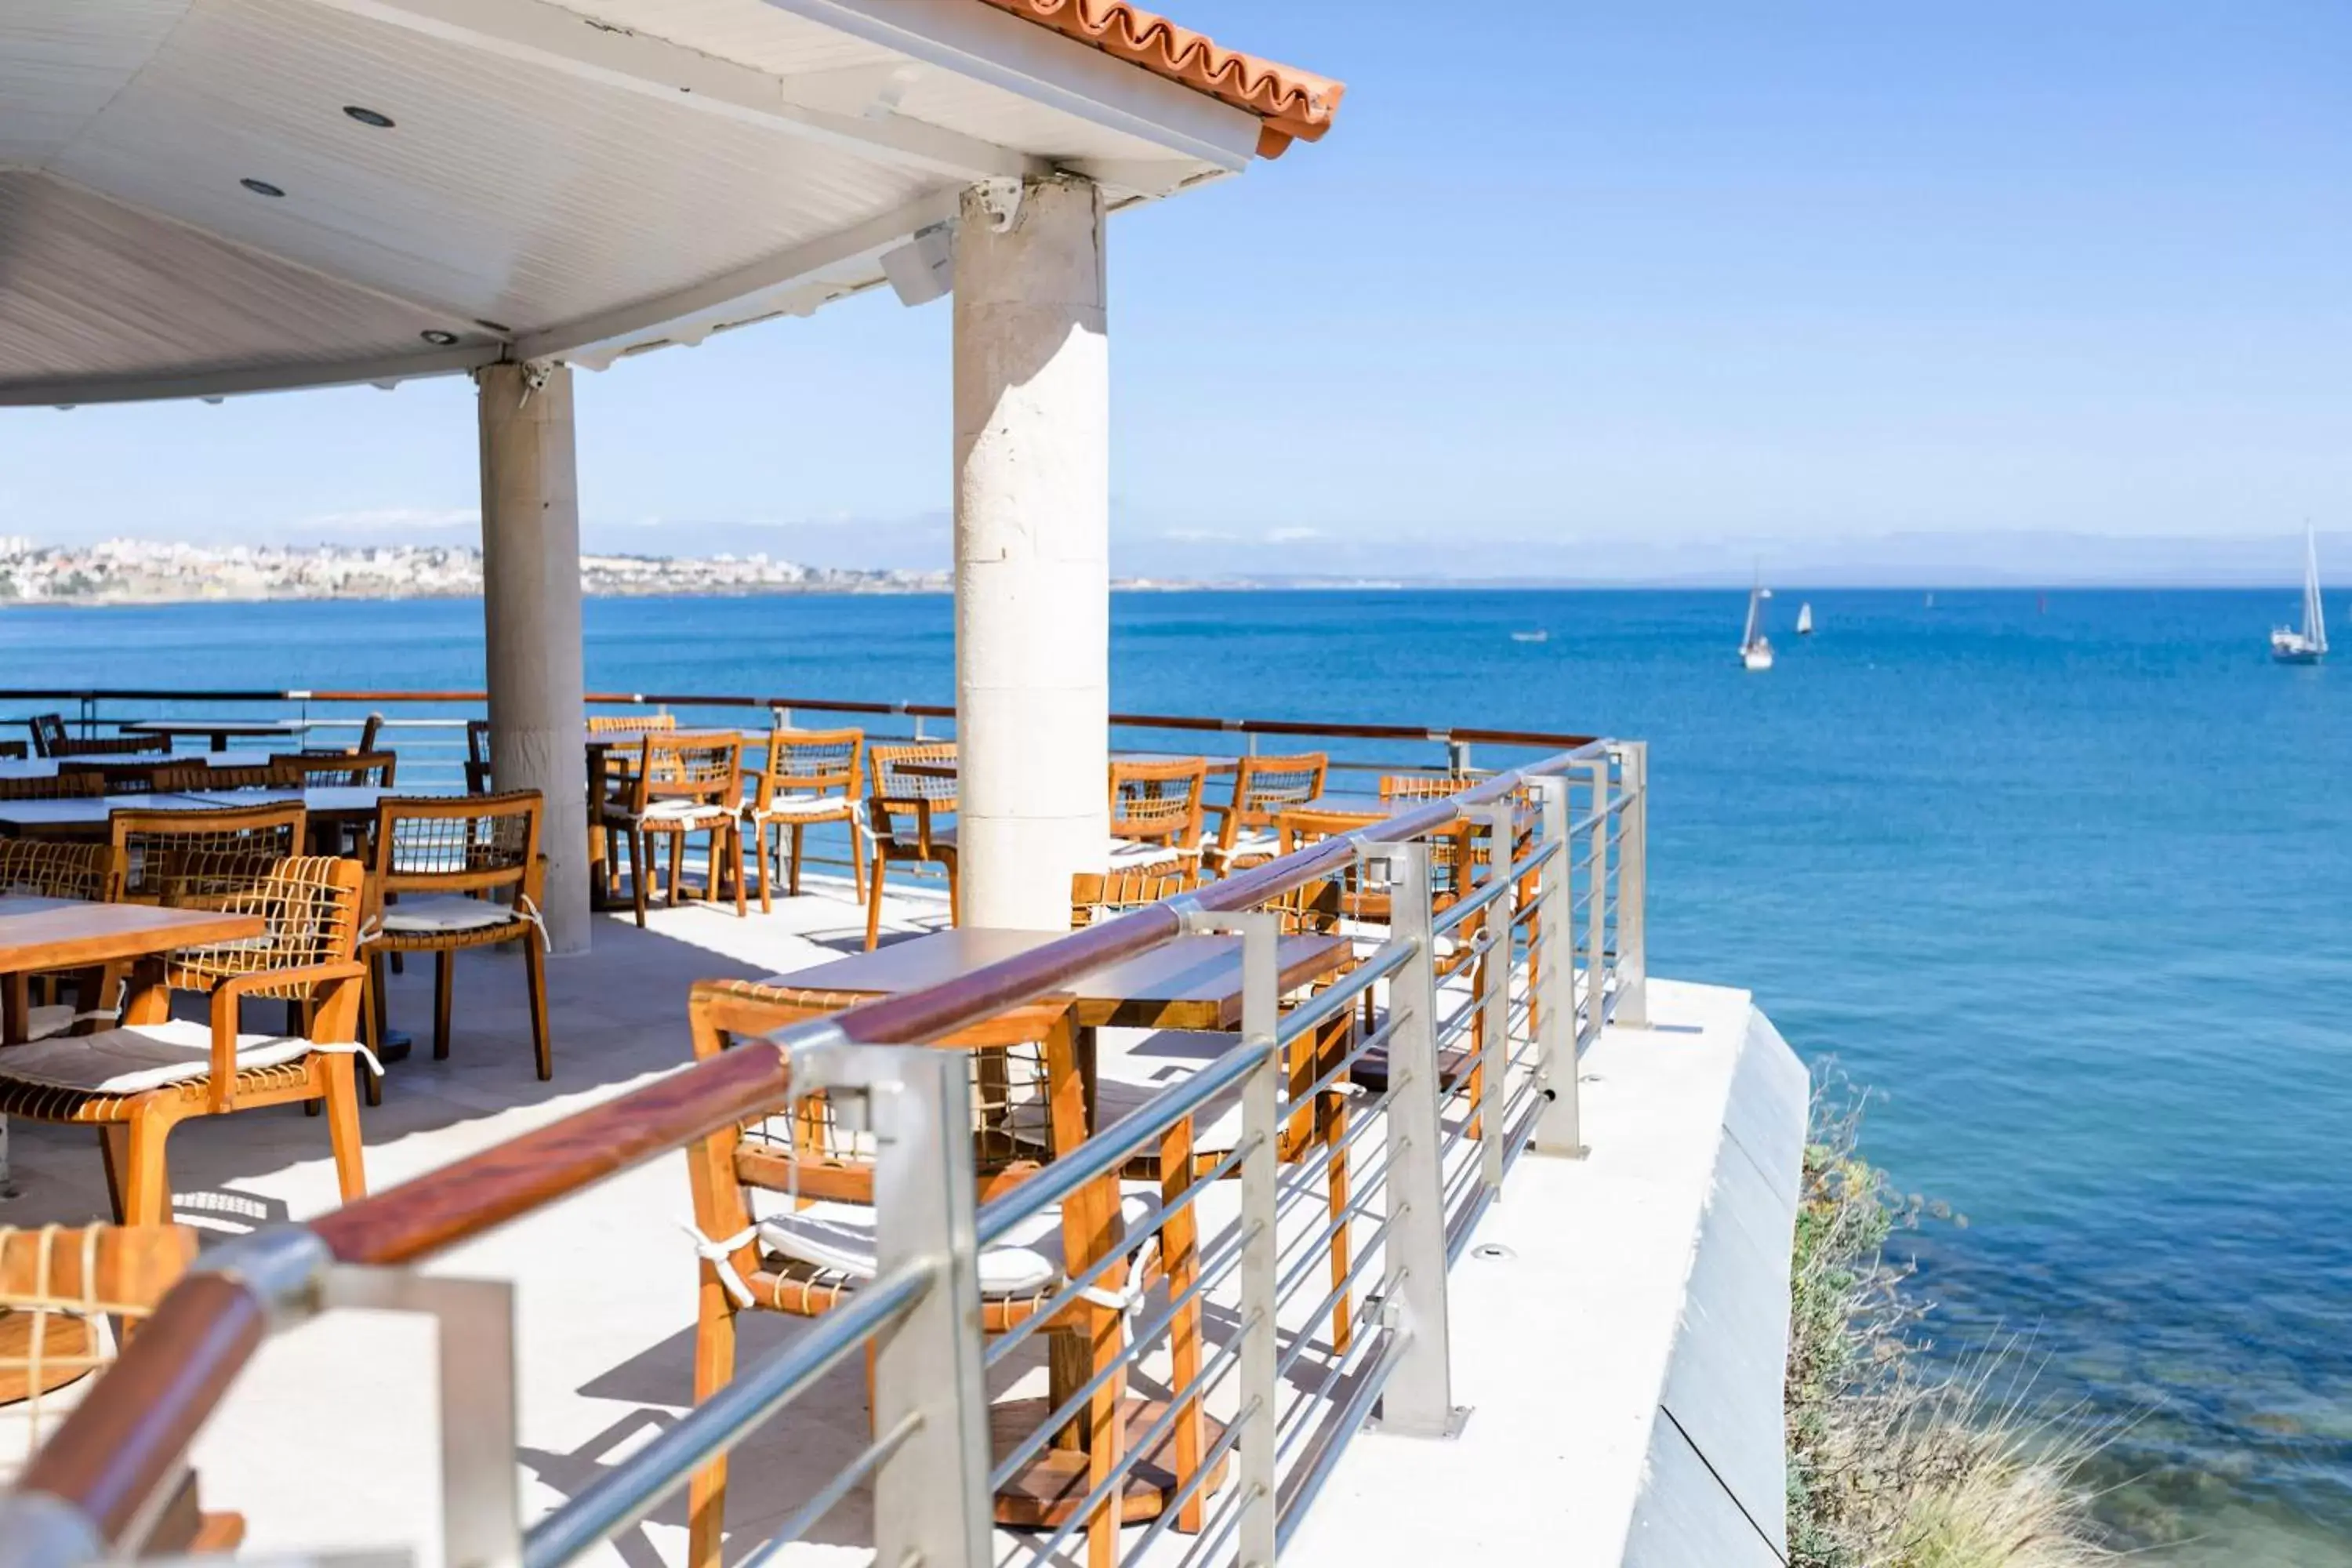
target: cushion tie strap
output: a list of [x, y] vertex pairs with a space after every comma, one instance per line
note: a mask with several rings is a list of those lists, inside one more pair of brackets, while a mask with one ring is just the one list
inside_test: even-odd
[[757, 1224], [725, 1240], [713, 1242], [692, 1223], [681, 1221], [680, 1228], [693, 1239], [695, 1253], [704, 1261], [711, 1265], [730, 1297], [740, 1309], [755, 1305], [755, 1297], [731, 1261], [732, 1253], [751, 1242], [758, 1235]]

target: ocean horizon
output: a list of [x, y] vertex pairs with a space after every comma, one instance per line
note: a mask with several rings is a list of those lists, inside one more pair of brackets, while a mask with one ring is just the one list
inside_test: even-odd
[[[2158, 1563], [2352, 1563], [2351, 1157], [2337, 1125], [2352, 1094], [2344, 1013], [2352, 987], [2352, 670], [2271, 665], [2264, 638], [2295, 610], [2291, 589], [1785, 589], [1773, 606], [1777, 668], [1747, 675], [1735, 656], [1745, 590], [1433, 588], [1120, 592], [1112, 607], [1112, 707], [1124, 711], [1607, 733], [1651, 742], [1650, 945], [1654, 973], [1749, 989], [1795, 1048], [1870, 1092], [1863, 1149], [1903, 1187], [1962, 1215], [1901, 1235], [1938, 1357], [1962, 1367], [2007, 1344], [2028, 1401], [2097, 1440], [2102, 1516]], [[0, 608], [0, 686], [15, 689], [473, 689], [483, 671], [479, 601], [437, 598]], [[944, 594], [815, 594], [591, 599], [584, 609], [590, 689], [950, 703], [954, 635]], [[1812, 604], [1818, 636], [1791, 635], [1798, 600]]]

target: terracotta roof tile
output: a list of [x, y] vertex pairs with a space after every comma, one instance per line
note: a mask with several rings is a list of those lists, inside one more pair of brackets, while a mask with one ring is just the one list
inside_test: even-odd
[[1278, 156], [1293, 138], [1318, 141], [1328, 128], [1345, 89], [1338, 81], [1218, 46], [1213, 39], [1124, 0], [984, 0], [990, 4], [1257, 116], [1263, 123], [1257, 153], [1265, 157]]

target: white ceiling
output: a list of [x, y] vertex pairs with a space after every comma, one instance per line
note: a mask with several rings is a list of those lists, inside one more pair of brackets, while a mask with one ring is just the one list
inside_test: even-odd
[[[1253, 117], [971, 0], [11, 0], [0, 11], [0, 402], [43, 403], [199, 395], [436, 374], [502, 357], [561, 357], [598, 367], [622, 353], [822, 302], [881, 280], [880, 253], [953, 213], [957, 192], [978, 178], [1068, 165], [1092, 174], [1123, 197], [1155, 197], [1243, 166], [1256, 138]], [[358, 123], [346, 104], [391, 116], [389, 131]]]

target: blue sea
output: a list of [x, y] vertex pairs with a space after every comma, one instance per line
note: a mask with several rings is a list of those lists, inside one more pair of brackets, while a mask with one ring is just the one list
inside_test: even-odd
[[[2272, 667], [2264, 634], [2295, 611], [2295, 594], [2221, 592], [1781, 592], [1778, 668], [1746, 675], [1733, 655], [1744, 595], [1724, 592], [1370, 592], [1120, 595], [1114, 606], [1114, 705], [1126, 710], [1608, 731], [1653, 742], [1652, 966], [1661, 973], [1749, 987], [1797, 1047], [1874, 1090], [1865, 1146], [1899, 1183], [1964, 1215], [1911, 1236], [1940, 1349], [1957, 1357], [2012, 1336], [2033, 1368], [2032, 1394], [2101, 1435], [2105, 1511], [2158, 1563], [2352, 1563], [2352, 668]], [[0, 685], [446, 688], [480, 680], [480, 605], [454, 602], [0, 611]], [[951, 612], [944, 597], [594, 601], [587, 607], [589, 682], [604, 689], [951, 701]], [[1801, 642], [1787, 631], [1797, 598], [1811, 598], [1821, 632]]]

